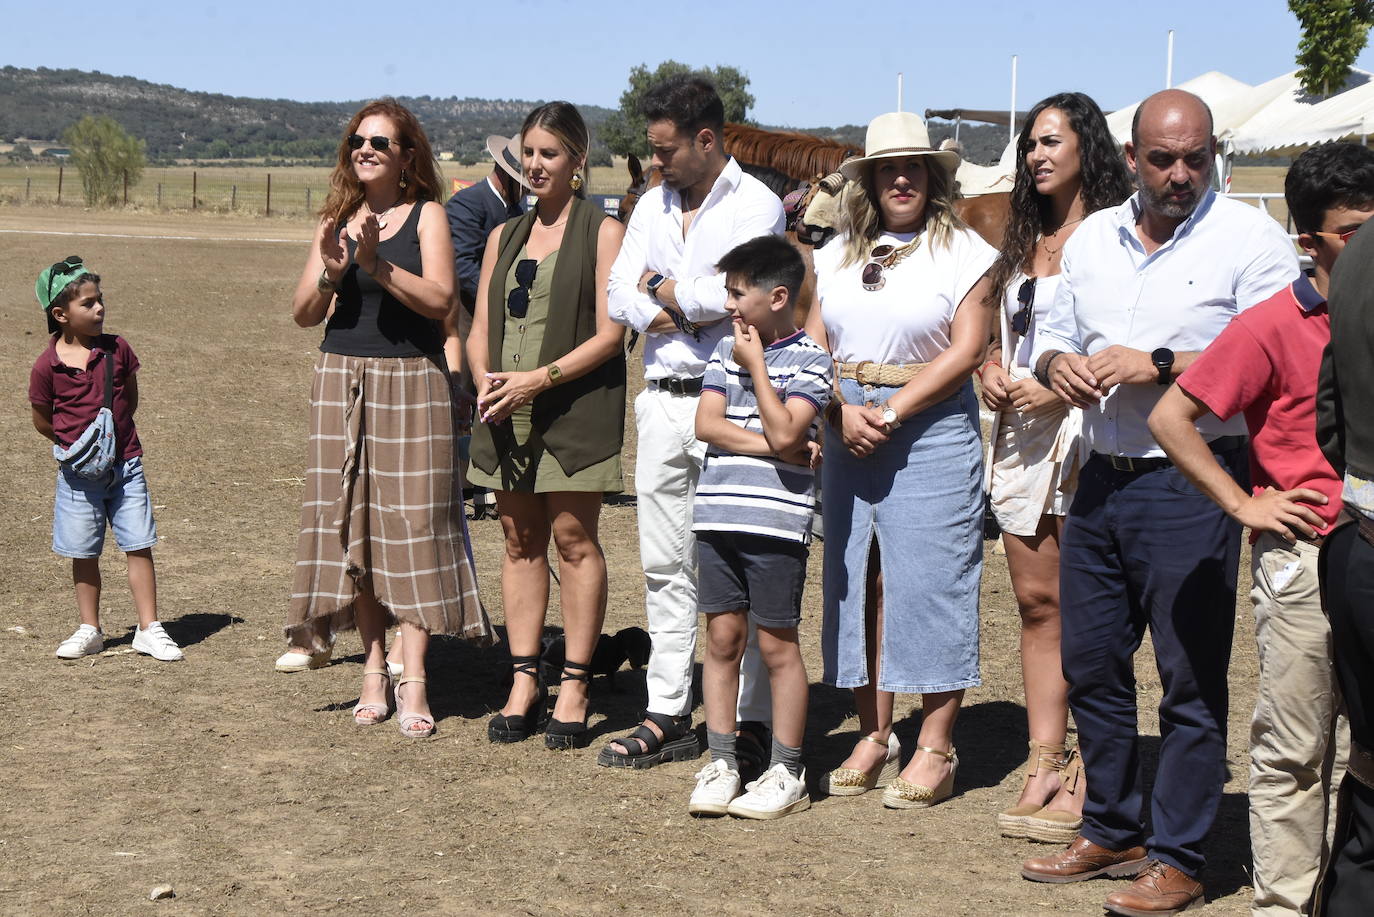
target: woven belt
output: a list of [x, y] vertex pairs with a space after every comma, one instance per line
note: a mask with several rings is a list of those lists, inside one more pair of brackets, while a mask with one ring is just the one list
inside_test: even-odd
[[702, 377], [682, 379], [666, 378], [647, 380], [647, 384], [652, 387], [676, 395], [695, 395], [701, 393], [703, 381]]
[[928, 365], [927, 363], [897, 364], [882, 364], [869, 361], [862, 361], [854, 363], [837, 363], [837, 377], [844, 379], [853, 379], [864, 385], [897, 386], [906, 384]]
[[[1092, 455], [1105, 461], [1116, 471], [1132, 473], [1141, 473], [1171, 467], [1174, 463], [1168, 457], [1150, 457], [1140, 458], [1096, 452]], [[1215, 439], [1207, 444], [1209, 449], [1215, 453], [1224, 453], [1243, 447], [1246, 441], [1245, 436], [1228, 436]]]

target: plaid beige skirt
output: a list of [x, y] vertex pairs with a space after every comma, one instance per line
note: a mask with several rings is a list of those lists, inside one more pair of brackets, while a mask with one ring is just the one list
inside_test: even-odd
[[479, 596], [462, 504], [462, 487], [455, 448], [453, 408], [447, 376], [429, 357], [367, 358], [320, 353], [313, 381], [309, 456], [292, 595], [287, 615], [286, 634], [293, 644], [323, 649], [312, 625], [326, 618], [330, 635], [355, 626], [354, 603], [362, 589], [372, 594], [395, 621], [408, 623], [438, 634], [455, 634], [484, 643], [491, 639], [491, 626]]

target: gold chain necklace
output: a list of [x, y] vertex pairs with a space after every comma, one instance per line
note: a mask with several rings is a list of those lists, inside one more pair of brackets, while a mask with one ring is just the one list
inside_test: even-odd
[[1066, 227], [1082, 222], [1085, 217], [1080, 217], [1074, 220], [1064, 222], [1052, 232], [1041, 235], [1040, 242], [1047, 254], [1056, 254], [1061, 251], [1065, 243], [1063, 243], [1057, 248], [1052, 248], [1048, 245], [1047, 240], [1056, 236]]

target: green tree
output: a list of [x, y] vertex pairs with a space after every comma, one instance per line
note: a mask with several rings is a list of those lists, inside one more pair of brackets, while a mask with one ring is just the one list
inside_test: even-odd
[[146, 161], [144, 142], [127, 133], [115, 120], [107, 116], [86, 116], [63, 132], [63, 141], [71, 151], [71, 159], [76, 166], [81, 177], [85, 200], [89, 206], [113, 205], [118, 199], [125, 182], [132, 186], [140, 180]]
[[646, 65], [635, 66], [629, 74], [629, 87], [622, 93], [618, 110], [609, 115], [599, 130], [603, 143], [615, 154], [647, 156], [646, 124], [639, 112], [640, 101], [649, 88], [669, 77], [684, 73], [693, 73], [707, 78], [715, 85], [724, 105], [726, 122], [748, 123], [747, 114], [756, 99], [748, 91], [749, 77], [735, 67], [723, 66], [695, 69], [677, 61], [667, 60], [651, 72]]
[[1374, 0], [1288, 0], [1288, 6], [1297, 18], [1302, 28], [1296, 61], [1300, 68], [1299, 77], [1305, 91], [1314, 95], [1325, 96], [1342, 87], [1354, 62], [1366, 44], [1369, 30], [1374, 21]]

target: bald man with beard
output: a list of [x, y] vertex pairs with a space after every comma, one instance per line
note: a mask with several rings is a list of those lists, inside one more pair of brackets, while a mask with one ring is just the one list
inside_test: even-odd
[[[1025, 879], [1059, 884], [1101, 877], [1134, 877], [1133, 884], [1106, 897], [1105, 910], [1128, 917], [1173, 914], [1202, 903], [1203, 843], [1215, 817], [1225, 777], [1227, 687], [1241, 531], [1233, 521], [1174, 466], [1148, 428], [1148, 416], [1163, 392], [1236, 314], [1268, 299], [1298, 276], [1296, 252], [1279, 224], [1255, 208], [1216, 195], [1210, 186], [1215, 150], [1211, 113], [1199, 97], [1170, 89], [1146, 99], [1137, 110], [1125, 157], [1139, 189], [1125, 204], [1090, 215], [1064, 248], [1061, 285], [1046, 321], [1037, 334], [1032, 361], [1042, 382], [1084, 413], [1084, 442], [1089, 451], [1061, 541], [1062, 658], [1088, 783], [1082, 830], [1067, 850], [1022, 864]], [[1153, 835], [1144, 832], [1134, 660], [1148, 627], [1161, 680], [1159, 764], [1150, 804]], [[1243, 416], [1224, 422], [1209, 414], [1195, 425], [1220, 465], [1246, 487], [1246, 431]]]

